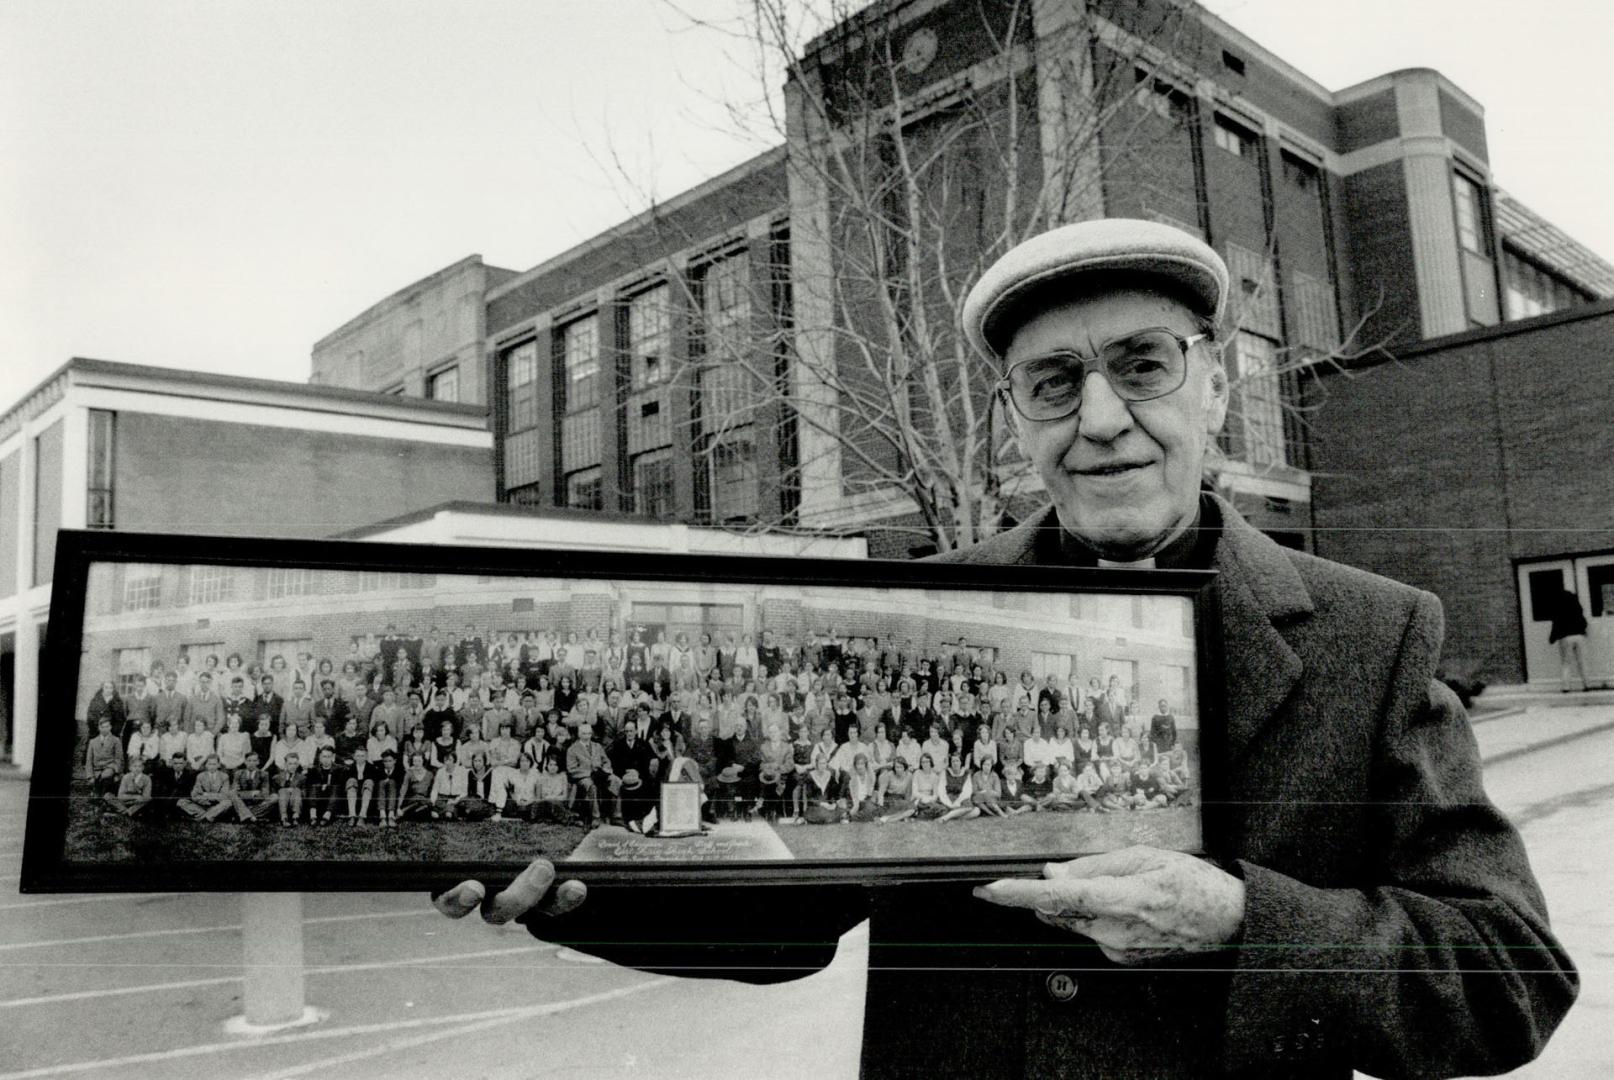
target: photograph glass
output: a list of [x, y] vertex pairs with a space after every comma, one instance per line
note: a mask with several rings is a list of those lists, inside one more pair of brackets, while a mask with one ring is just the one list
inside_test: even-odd
[[[178, 874], [227, 863], [257, 874], [282, 863], [328, 867], [330, 888], [373, 866], [521, 865], [537, 855], [603, 873], [797, 868], [850, 876], [1062, 858], [1136, 845], [1203, 853], [1200, 653], [1193, 591], [967, 586], [958, 567], [836, 582], [829, 562], [727, 559], [731, 581], [690, 574], [610, 577], [611, 558], [587, 572], [536, 576], [313, 566], [91, 559], [85, 563], [74, 714], [78, 731], [59, 858], [77, 868], [166, 867]], [[774, 569], [741, 581], [752, 561]]]

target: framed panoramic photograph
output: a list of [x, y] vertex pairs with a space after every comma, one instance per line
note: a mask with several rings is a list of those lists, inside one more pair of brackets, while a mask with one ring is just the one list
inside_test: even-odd
[[953, 565], [936, 563], [473, 548], [336, 541], [278, 541], [63, 531], [47, 643], [50, 664], [21, 875], [25, 891], [421, 889], [475, 875], [490, 883], [510, 878], [537, 855], [565, 864], [565, 874], [597, 882], [968, 880], [1034, 871], [1044, 862], [1139, 844], [1209, 854], [1205, 807], [1216, 802], [1220, 701], [1207, 572]]

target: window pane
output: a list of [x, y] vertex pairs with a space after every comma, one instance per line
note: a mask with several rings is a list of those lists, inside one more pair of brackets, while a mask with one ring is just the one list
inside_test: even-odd
[[452, 367], [431, 375], [427, 383], [427, 398], [438, 401], [455, 402], [459, 400], [457, 367]]
[[124, 585], [123, 610], [144, 610], [158, 607], [161, 602], [162, 573], [159, 568], [130, 565], [127, 569]]
[[537, 425], [537, 345], [535, 341], [529, 341], [505, 351], [507, 403], [509, 431], [514, 432], [530, 429]]
[[231, 568], [219, 566], [205, 566], [199, 565], [192, 568], [189, 601], [192, 605], [224, 602], [232, 598], [234, 590], [234, 575]]
[[628, 301], [627, 329], [632, 385], [636, 389], [658, 384], [666, 378], [670, 357], [670, 313], [669, 306], [670, 288], [666, 285], [659, 285], [633, 297]]
[[1236, 337], [1237, 374], [1235, 400], [1244, 435], [1244, 458], [1253, 465], [1286, 465], [1283, 425], [1283, 407], [1280, 381], [1276, 370], [1277, 362], [1275, 342], [1241, 330]]
[[567, 382], [565, 408], [569, 412], [590, 408], [596, 403], [599, 361], [598, 318], [591, 316], [567, 325], [562, 332]]
[[672, 460], [667, 451], [658, 451], [653, 453], [640, 456], [634, 463], [633, 473], [634, 491], [634, 508], [636, 513], [657, 518], [670, 517], [674, 511], [674, 501]]
[[757, 471], [753, 444], [749, 438], [726, 440], [713, 447], [710, 460], [711, 484], [712, 518], [718, 522], [755, 518], [758, 508]]
[[602, 469], [597, 466], [570, 474], [566, 481], [566, 504], [569, 508], [598, 511], [603, 509], [603, 494]]
[[709, 264], [701, 279], [702, 352], [706, 361], [718, 363], [746, 356], [748, 347], [750, 309], [747, 277], [749, 264], [746, 252], [739, 252]]

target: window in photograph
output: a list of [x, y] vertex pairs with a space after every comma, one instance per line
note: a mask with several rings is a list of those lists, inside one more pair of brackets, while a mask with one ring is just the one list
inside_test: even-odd
[[570, 474], [566, 478], [566, 507], [574, 509], [599, 511], [604, 509], [604, 499], [602, 470], [600, 466], [593, 466]]
[[729, 362], [748, 355], [750, 307], [748, 287], [749, 262], [746, 251], [742, 250], [706, 264], [695, 281], [701, 319], [700, 330], [700, 353], [707, 363]]
[[150, 566], [130, 565], [127, 569], [124, 582], [123, 601], [123, 609], [127, 611], [152, 609], [160, 606], [162, 595], [162, 571], [160, 567]]
[[[258, 662], [268, 671], [273, 659], [277, 655], [284, 658], [288, 670], [295, 667], [299, 653], [312, 653], [314, 641], [310, 638], [292, 638], [290, 639], [265, 639], [260, 641], [258, 649]], [[312, 695], [317, 688], [309, 686], [308, 691]]]
[[88, 413], [89, 429], [86, 527], [92, 529], [110, 529], [114, 527], [114, 436], [115, 414], [109, 410], [89, 409]]
[[1298, 190], [1309, 192], [1317, 190], [1319, 183], [1319, 172], [1317, 166], [1288, 151], [1284, 151], [1280, 153], [1281, 170], [1284, 180]]
[[564, 406], [567, 413], [577, 412], [596, 406], [599, 397], [600, 348], [597, 317], [592, 315], [567, 324], [561, 331], [562, 347], [566, 380]]
[[660, 519], [671, 517], [675, 511], [673, 461], [670, 450], [663, 449], [640, 455], [633, 463], [633, 500], [635, 513]]
[[502, 354], [505, 370], [508, 431], [514, 433], [533, 428], [538, 424], [537, 389], [538, 348], [535, 339], [504, 350]]
[[116, 649], [116, 681], [119, 694], [125, 697], [133, 694], [139, 685], [143, 685], [150, 669], [151, 651], [149, 647]]
[[667, 378], [670, 365], [670, 287], [664, 283], [634, 295], [627, 301], [627, 349], [629, 356], [631, 386], [636, 390], [659, 384]]
[[361, 571], [359, 577], [359, 586], [361, 591], [384, 591], [431, 588], [435, 586], [436, 574], [370, 571]]
[[272, 599], [310, 595], [313, 591], [313, 575], [310, 570], [302, 568], [271, 568], [267, 570], [266, 590], [267, 598]]
[[660, 633], [665, 632], [669, 641], [676, 641], [678, 633], [686, 633], [690, 642], [697, 642], [701, 633], [710, 633], [715, 641], [721, 643], [725, 634], [733, 633], [737, 636], [743, 629], [745, 608], [740, 605], [708, 604], [671, 604], [634, 602], [628, 621], [630, 628], [640, 628], [644, 644], [654, 643]]
[[459, 370], [457, 364], [428, 375], [425, 386], [427, 399], [446, 402], [459, 402]]
[[180, 647], [179, 654], [189, 660], [192, 670], [198, 672], [204, 669], [205, 660], [207, 656], [212, 655], [218, 658], [221, 666], [227, 654], [225, 642], [221, 641], [184, 644]]
[[1036, 679], [1041, 680], [1050, 675], [1061, 681], [1067, 680], [1073, 670], [1074, 658], [1067, 654], [1032, 651], [1030, 669]]
[[1215, 145], [1233, 155], [1254, 161], [1257, 157], [1259, 145], [1258, 136], [1249, 129], [1222, 115], [1217, 115], [1214, 120], [1213, 129], [1213, 138]]
[[229, 567], [199, 565], [191, 568], [189, 596], [189, 603], [193, 605], [219, 603], [233, 598], [235, 570]]

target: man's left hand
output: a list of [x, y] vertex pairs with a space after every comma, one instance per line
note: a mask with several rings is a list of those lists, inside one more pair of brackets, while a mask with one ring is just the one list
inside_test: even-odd
[[1092, 939], [1111, 962], [1133, 964], [1217, 948], [1235, 940], [1244, 920], [1245, 893], [1243, 882], [1207, 861], [1186, 854], [1141, 846], [1045, 865], [1042, 880], [1003, 879], [975, 889], [975, 895], [990, 902], [1033, 910], [1043, 922]]

